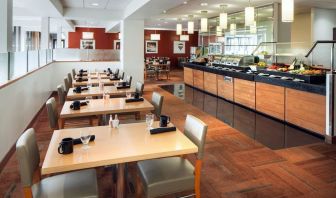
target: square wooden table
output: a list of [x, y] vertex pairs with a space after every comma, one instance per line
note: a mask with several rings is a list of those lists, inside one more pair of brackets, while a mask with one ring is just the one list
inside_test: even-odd
[[64, 128], [64, 119], [71, 118], [80, 117], [84, 117], [97, 115], [101, 115], [121, 113], [129, 113], [133, 112], [137, 114], [143, 111], [150, 111], [154, 110], [154, 106], [148, 101], [145, 98], [144, 101], [127, 103], [125, 101], [126, 98], [111, 98], [107, 99], [98, 99], [90, 100], [89, 104], [85, 106], [81, 106], [80, 110], [72, 110], [70, 107], [73, 101], [66, 101], [64, 104], [62, 109], [60, 113], [59, 124], [60, 122], [60, 128]]
[[[98, 77], [99, 76], [95, 73], [91, 73], [87, 75], [83, 75], [82, 78], [87, 79], [97, 79]], [[104, 79], [108, 79], [111, 77], [109, 76], [105, 73], [102, 74], [99, 74], [100, 78]], [[76, 79], [80, 77], [79, 75], [76, 75], [75, 78]]]
[[[52, 136], [41, 171], [43, 175], [83, 169], [118, 164], [118, 181], [117, 183], [119, 191], [117, 193], [118, 197], [124, 197], [125, 182], [124, 173], [125, 163], [157, 158], [168, 157], [194, 153], [198, 152], [198, 147], [194, 144], [182, 133], [178, 129], [174, 132], [170, 132], [152, 135], [148, 131], [146, 122], [136, 123], [120, 125], [117, 129], [104, 126], [55, 130]], [[80, 138], [80, 131], [88, 131], [95, 136], [95, 141], [89, 143], [89, 148], [84, 149], [82, 145], [75, 145], [73, 154], [62, 155], [58, 153], [58, 146], [62, 139], [67, 137]], [[160, 122], [154, 122], [153, 127], [158, 127]]]
[[[74, 80], [72, 84], [73, 87], [80, 86], [87, 86], [89, 83], [95, 86], [98, 86], [99, 84], [99, 80], [97, 79], [92, 79], [89, 81], [80, 81], [82, 82]], [[115, 80], [105, 79], [101, 79], [101, 82], [105, 85], [114, 85], [115, 82], [120, 82], [120, 80]]]
[[70, 88], [67, 94], [67, 99], [70, 100], [81, 99], [90, 96], [101, 96], [104, 94], [102, 93], [107, 93], [108, 95], [117, 96], [125, 96], [126, 94], [126, 92], [134, 93], [135, 92], [135, 88], [118, 89], [114, 86], [104, 86], [104, 88], [103, 90], [98, 87], [90, 87], [89, 90], [85, 90], [80, 93], [76, 93], [72, 90], [74, 90], [74, 88]]

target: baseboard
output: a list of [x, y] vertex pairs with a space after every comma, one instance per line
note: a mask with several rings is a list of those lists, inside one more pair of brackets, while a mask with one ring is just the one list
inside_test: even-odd
[[[0, 173], [2, 172], [5, 167], [7, 163], [15, 152], [15, 148], [16, 142], [15, 142], [5, 156], [1, 161], [0, 164]], [[36, 113], [34, 117], [27, 126], [25, 130], [22, 133], [26, 130], [32, 127], [34, 122], [35, 122], [38, 116], [42, 111], [45, 105], [44, 103], [40, 108], [38, 112]], [[49, 98], [54, 94], [58, 92], [53, 91], [48, 98]]]

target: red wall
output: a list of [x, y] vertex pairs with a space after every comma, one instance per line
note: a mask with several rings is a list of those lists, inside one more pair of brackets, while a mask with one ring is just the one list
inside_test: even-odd
[[[158, 41], [158, 53], [156, 54], [146, 54], [145, 52], [145, 57], [170, 57], [172, 67], [176, 67], [177, 65], [177, 58], [180, 57], [190, 57], [190, 47], [197, 47], [198, 45], [198, 31], [193, 34], [189, 35], [189, 41], [186, 41], [186, 53], [184, 54], [174, 54], [173, 51], [173, 41], [179, 41], [179, 38], [180, 39], [178, 35], [176, 35], [176, 31], [162, 30], [157, 30], [156, 33], [161, 35], [160, 36], [160, 41]], [[150, 39], [150, 34], [152, 34], [156, 32], [153, 30], [145, 30], [145, 41]]]
[[94, 32], [94, 37], [95, 41], [96, 49], [113, 49], [114, 45], [113, 47], [114, 40], [119, 40], [118, 37], [118, 33], [105, 33], [105, 28], [85, 28], [77, 27], [75, 31], [76, 32], [69, 32], [68, 45], [69, 48], [80, 48], [80, 41], [82, 38], [82, 32]]

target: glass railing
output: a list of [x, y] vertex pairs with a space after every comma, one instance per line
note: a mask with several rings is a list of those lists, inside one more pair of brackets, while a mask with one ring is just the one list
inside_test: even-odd
[[54, 61], [120, 61], [120, 55], [119, 50], [93, 50], [71, 49], [40, 49], [42, 50], [37, 50], [14, 52], [0, 53], [0, 85], [7, 83], [10, 80], [12, 80], [26, 74], [27, 73], [33, 71]]

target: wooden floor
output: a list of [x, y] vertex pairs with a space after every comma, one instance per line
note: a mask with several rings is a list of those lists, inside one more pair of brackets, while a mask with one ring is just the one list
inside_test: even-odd
[[[206, 149], [203, 170], [202, 168], [201, 187], [202, 197], [207, 198], [228, 197], [232, 198], [245, 197], [309, 197], [313, 198], [336, 197], [336, 145], [329, 145], [322, 143], [273, 151], [225, 124], [213, 117], [186, 103], [160, 88], [156, 85], [183, 81], [181, 72], [175, 72], [169, 81], [164, 80], [159, 82], [155, 81], [147, 81], [145, 87], [145, 97], [149, 98], [153, 90], [159, 92], [165, 96], [164, 100], [163, 113], [171, 116], [173, 123], [181, 130], [183, 129], [184, 121], [187, 114], [191, 114], [197, 116], [209, 125], [206, 143]], [[0, 175], [0, 196], [17, 197], [21, 197], [22, 193], [17, 163], [14, 155], [10, 160]], [[42, 160], [43, 160], [52, 132], [48, 123], [46, 110], [44, 108], [34, 124]], [[98, 176], [100, 197], [113, 197], [113, 193], [111, 172], [107, 169], [102, 168], [98, 170]], [[189, 155], [189, 160], [193, 161], [194, 157]]]

